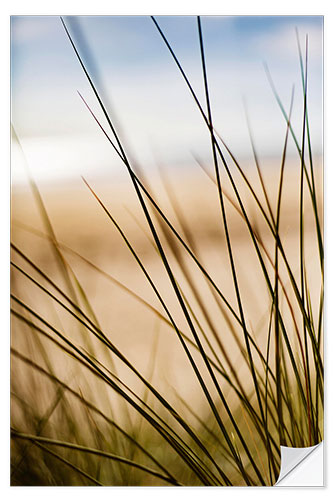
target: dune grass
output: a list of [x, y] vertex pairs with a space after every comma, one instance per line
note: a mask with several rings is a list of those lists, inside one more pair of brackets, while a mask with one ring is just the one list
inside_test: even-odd
[[[63, 19], [64, 31], [88, 80], [108, 127], [104, 127], [84, 98], [79, 95], [92, 118], [123, 163], [141, 208], [139, 219], [160, 262], [176, 300], [177, 313], [164, 297], [159, 284], [98, 192], [84, 179], [87, 189], [122, 239], [156, 298], [158, 308], [75, 250], [58, 240], [40, 192], [32, 177], [30, 183], [44, 226], [44, 231], [20, 225], [50, 247], [57, 270], [55, 278], [13, 241], [12, 246], [12, 268], [16, 286], [12, 285], [12, 459], [11, 484], [17, 485], [177, 485], [229, 486], [236, 485], [273, 485], [279, 474], [281, 445], [298, 447], [315, 445], [323, 439], [323, 233], [320, 201], [311, 146], [308, 110], [308, 40], [304, 56], [297, 36], [303, 93], [302, 137], [298, 139], [292, 125], [294, 90], [292, 88], [289, 111], [284, 108], [267, 67], [268, 81], [286, 124], [275, 200], [270, 199], [257, 151], [251, 138], [259, 182], [259, 192], [253, 185], [246, 172], [214, 127], [210, 98], [203, 31], [200, 16], [197, 20], [205, 103], [200, 102], [180, 62], [156, 20], [152, 17], [158, 41], [164, 44], [192, 96], [210, 138], [214, 176], [208, 173], [215, 186], [219, 207], [215, 222], [222, 226], [234, 296], [228, 297], [219, 281], [202, 261], [193, 223], [186, 222], [181, 204], [175, 197], [165, 178], [164, 182], [177, 219], [176, 225], [155, 196], [148, 180], [133, 167], [110, 116]], [[155, 363], [157, 344], [151, 346], [147, 374], [140, 371], [112, 340], [112, 334], [100, 324], [80, 278], [73, 269], [69, 257], [99, 274], [140, 303], [146, 314], [156, 317], [156, 324], [168, 325], [171, 335], [176, 335], [205, 402], [203, 408], [197, 408], [171, 387], [167, 392], [154, 385], [152, 374], [160, 369]], [[228, 217], [229, 209], [236, 211], [243, 230], [248, 236], [257, 259], [259, 272], [266, 285], [265, 344], [260, 343], [247, 312]], [[285, 176], [287, 145], [292, 140], [299, 156], [299, 253], [297, 266], [291, 263], [281, 229], [282, 196]], [[321, 274], [319, 290], [309, 286], [306, 252], [304, 197], [310, 197], [318, 251], [318, 269]], [[245, 380], [229, 355], [224, 332], [216, 326], [193, 272], [194, 267], [209, 287], [209, 299], [218, 309], [237, 348], [241, 364], [247, 368]], [[245, 202], [244, 188], [267, 229], [261, 233]], [[40, 307], [32, 306], [26, 294], [20, 294], [20, 283], [30, 287], [30, 294], [41, 295]], [[56, 352], [70, 369], [59, 369], [52, 352]], [[72, 383], [70, 373], [79, 374], [79, 389]], [[127, 380], [135, 380], [143, 390], [139, 392]], [[125, 367], [131, 377], [123, 378], [120, 367]], [[93, 400], [96, 393], [103, 405]], [[24, 373], [24, 384], [18, 379]], [[179, 326], [179, 310], [183, 319]], [[14, 140], [19, 141], [13, 130]]]

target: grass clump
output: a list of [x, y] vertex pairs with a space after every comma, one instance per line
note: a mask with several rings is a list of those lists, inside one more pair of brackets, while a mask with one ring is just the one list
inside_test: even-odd
[[[97, 264], [58, 239], [38, 187], [31, 178], [30, 183], [44, 227], [43, 231], [14, 222], [48, 248], [54, 268], [49, 270], [35, 260], [16, 242], [12, 242], [12, 460], [11, 481], [13, 485], [201, 485], [206, 486], [273, 485], [279, 474], [281, 445], [299, 447], [315, 445], [323, 439], [323, 235], [320, 198], [311, 146], [308, 110], [308, 56], [307, 39], [304, 59], [298, 42], [303, 92], [302, 137], [298, 139], [292, 125], [293, 88], [288, 112], [283, 106], [267, 67], [268, 80], [286, 123], [285, 136], [275, 191], [268, 187], [251, 137], [258, 178], [253, 181], [215, 129], [210, 98], [203, 32], [200, 16], [197, 21], [205, 102], [200, 102], [180, 62], [156, 20], [152, 17], [157, 33], [176, 65], [206, 126], [211, 145], [214, 175], [198, 162], [210, 177], [218, 204], [214, 222], [223, 232], [221, 250], [225, 264], [222, 279], [202, 257], [194, 222], [188, 223], [183, 208], [163, 174], [171, 215], [144, 177], [134, 166], [63, 19], [63, 27], [106, 121], [105, 127], [81, 95], [82, 101], [127, 171], [140, 209], [137, 214], [164, 276], [161, 282], [151, 270], [103, 199], [87, 180], [83, 181], [123, 243], [143, 276], [151, 300], [131, 289]], [[145, 346], [144, 361], [139, 367], [116, 342], [109, 326], [103, 325], [83, 284], [85, 274], [82, 269], [102, 277], [128, 297], [128, 306], [122, 320], [125, 324], [131, 314], [130, 304], [136, 302], [154, 322], [151, 330], [155, 341]], [[287, 147], [292, 140], [299, 156], [298, 257], [293, 259], [283, 230], [283, 191], [285, 187]], [[185, 376], [180, 390], [157, 382], [156, 373], [162, 378], [157, 361], [161, 328], [164, 334], [180, 343], [184, 372], [190, 374], [199, 396], [184, 399]], [[257, 290], [263, 316], [254, 326], [247, 301], [246, 276], [230, 219], [232, 209], [255, 265], [256, 283], [252, 283], [254, 297]], [[317, 244], [315, 265], [308, 257], [306, 227], [310, 224]], [[311, 285], [309, 267], [316, 265], [317, 283]], [[166, 298], [165, 286], [171, 290]]]

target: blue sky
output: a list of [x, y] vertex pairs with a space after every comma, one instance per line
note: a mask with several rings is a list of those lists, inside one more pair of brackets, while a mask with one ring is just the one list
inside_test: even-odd
[[[309, 110], [312, 140], [316, 152], [321, 153], [322, 132], [322, 17], [260, 16], [228, 17], [202, 17], [202, 24], [214, 121], [215, 126], [238, 156], [247, 157], [251, 152], [244, 110], [245, 99], [259, 155], [272, 156], [281, 155], [285, 126], [265, 76], [263, 61], [267, 62], [284, 105], [289, 108], [291, 89], [295, 83], [294, 127], [300, 137], [302, 118], [302, 91], [295, 31], [297, 26], [304, 51], [305, 35], [309, 35]], [[193, 164], [192, 152], [209, 159], [209, 135], [190, 95], [171, 57], [150, 18], [145, 16], [93, 16], [64, 18], [85, 61], [132, 153], [139, 162], [150, 168], [158, 161], [168, 164]], [[116, 172], [122, 167], [76, 93], [78, 89], [101, 118], [100, 111], [58, 17], [54, 16], [13, 16], [11, 22], [12, 121], [23, 147], [31, 170], [36, 178], [50, 179], [99, 173], [111, 169]], [[157, 16], [157, 20], [181, 62], [202, 103], [204, 99], [196, 18], [191, 16]], [[20, 180], [25, 175], [13, 164], [13, 180]]]

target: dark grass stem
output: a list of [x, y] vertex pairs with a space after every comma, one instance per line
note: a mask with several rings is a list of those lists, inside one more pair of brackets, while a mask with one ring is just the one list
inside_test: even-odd
[[[275, 260], [274, 264], [275, 274], [274, 297], [275, 321], [274, 320], [275, 340], [275, 360], [276, 382], [276, 389], [277, 411], [279, 426], [279, 434], [280, 442], [283, 446], [285, 443], [285, 438], [283, 430], [283, 412], [281, 394], [281, 363], [280, 346], [281, 344], [279, 326], [279, 259], [277, 240], [275, 242]], [[284, 176], [286, 153], [288, 141], [289, 130], [294, 98], [294, 86], [292, 91], [290, 107], [284, 144], [280, 172], [280, 176], [278, 192], [276, 214], [276, 220], [275, 224], [276, 228], [276, 234], [279, 234], [282, 192]]]
[[[216, 144], [214, 138], [214, 132], [212, 118], [209, 92], [204, 49], [200, 15], [197, 19], [201, 58], [204, 84], [208, 117], [208, 121], [211, 139], [211, 143], [214, 163], [215, 173], [218, 189], [219, 198], [222, 215], [223, 223], [227, 244], [229, 258], [237, 300], [241, 320], [243, 329], [246, 346], [250, 364], [253, 381], [263, 422], [264, 424], [264, 413], [256, 376], [250, 344], [247, 334], [247, 330], [238, 281], [233, 255], [227, 220], [225, 209], [217, 156], [216, 149]], [[223, 164], [225, 162], [222, 157]]]
[[[306, 57], [304, 83], [304, 103], [303, 116], [302, 135], [301, 158], [300, 190], [300, 218], [299, 222], [300, 230], [300, 268], [301, 290], [301, 299], [304, 304], [305, 300], [305, 294], [304, 275], [305, 271], [304, 252], [304, 182], [305, 148], [306, 130], [307, 96], [307, 79], [308, 57], [308, 39], [306, 36]], [[307, 343], [307, 324], [303, 315], [303, 331], [305, 350], [305, 360], [306, 358], [305, 375], [307, 396], [308, 432], [309, 445], [312, 446], [312, 435], [311, 428], [312, 430], [311, 413], [311, 390], [309, 370], [308, 341]]]

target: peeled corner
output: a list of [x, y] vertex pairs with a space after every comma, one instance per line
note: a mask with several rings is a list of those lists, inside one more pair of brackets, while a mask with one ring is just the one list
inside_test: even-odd
[[324, 487], [324, 447], [323, 442], [311, 447], [301, 448], [296, 448], [281, 446], [281, 463], [279, 476], [274, 486], [283, 487], [287, 487], [291, 486], [296, 487]]

